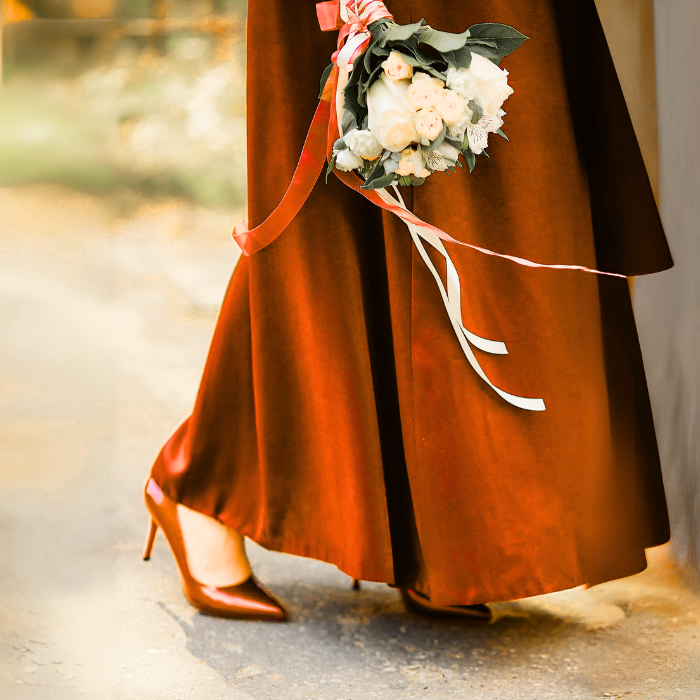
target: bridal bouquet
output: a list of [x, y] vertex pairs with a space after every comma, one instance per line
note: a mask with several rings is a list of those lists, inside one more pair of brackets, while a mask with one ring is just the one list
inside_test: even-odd
[[[424, 22], [402, 26], [385, 16], [368, 26], [371, 36], [349, 64], [348, 82], [337, 98], [341, 137], [334, 144], [327, 175], [335, 168], [341, 171], [357, 171], [364, 179], [363, 189], [378, 189], [393, 185], [420, 185], [434, 172], [455, 172], [455, 166], [462, 167], [459, 158], [463, 156], [470, 172], [475, 168], [477, 154], [486, 154], [489, 134], [495, 133], [507, 139], [502, 129], [504, 113], [502, 106], [513, 90], [508, 84], [508, 72], [498, 67], [501, 59], [519, 47], [528, 38], [510, 26], [491, 23], [477, 24], [460, 34], [437, 31]], [[324, 86], [332, 69], [330, 65], [322, 80]]]

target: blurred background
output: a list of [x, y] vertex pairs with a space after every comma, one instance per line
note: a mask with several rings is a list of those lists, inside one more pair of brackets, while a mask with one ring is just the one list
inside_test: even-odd
[[245, 199], [245, 123], [244, 68], [245, 0], [3, 0], [4, 22], [2, 53], [4, 86], [0, 95], [0, 186], [12, 186], [50, 180], [99, 195], [132, 193], [183, 197], [210, 207], [235, 207]]
[[146, 519], [140, 489], [159, 446], [191, 408], [223, 294], [239, 254], [229, 232], [245, 210], [245, 0], [0, 0], [0, 675], [0, 697], [14, 700], [96, 698], [285, 699], [337, 698], [341, 688], [354, 687], [355, 697], [468, 697], [472, 700], [616, 697], [700, 697], [700, 363], [700, 234], [700, 7], [697, 0], [596, 0], [659, 204], [676, 263], [674, 270], [636, 280], [635, 309], [651, 394], [673, 529], [673, 545], [650, 552], [651, 569], [624, 581], [496, 606], [497, 622], [479, 634], [434, 622], [407, 621], [394, 590], [365, 584], [361, 597], [351, 592], [346, 577], [330, 566], [249, 547], [254, 569], [295, 612], [297, 623], [284, 629], [227, 623], [195, 615], [183, 600], [170, 554], [161, 541], [148, 567], [138, 558]]

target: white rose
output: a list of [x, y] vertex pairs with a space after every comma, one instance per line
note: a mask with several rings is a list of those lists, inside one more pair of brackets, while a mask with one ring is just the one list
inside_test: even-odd
[[384, 71], [388, 78], [393, 81], [397, 80], [401, 80], [409, 78], [413, 75], [413, 68], [405, 62], [401, 54], [395, 51], [391, 51], [389, 57], [381, 64]]
[[373, 160], [380, 156], [384, 150], [382, 146], [370, 130], [364, 130], [354, 129], [348, 133], [343, 137], [346, 144], [355, 155], [362, 158]]
[[508, 84], [508, 72], [500, 68], [485, 57], [473, 53], [471, 66], [468, 70], [474, 77], [476, 81], [476, 87], [484, 103], [484, 111], [492, 115], [497, 114], [503, 103], [514, 91]]
[[349, 150], [342, 150], [337, 155], [335, 165], [341, 171], [346, 172], [360, 168], [363, 164], [363, 160], [359, 157]]
[[404, 97], [407, 85], [399, 85], [408, 81], [392, 81], [381, 79], [374, 82], [367, 92], [368, 120], [369, 129], [383, 147], [393, 152], [400, 152], [413, 142], [417, 141], [416, 129], [413, 123], [413, 111]]
[[[469, 69], [457, 69], [451, 66], [449, 66], [446, 76], [446, 86], [462, 97], [467, 101], [474, 100], [477, 96], [476, 79]], [[472, 53], [472, 59], [476, 56]]]

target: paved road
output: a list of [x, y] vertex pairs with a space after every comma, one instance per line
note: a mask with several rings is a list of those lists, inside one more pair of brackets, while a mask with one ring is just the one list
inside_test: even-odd
[[354, 593], [347, 577], [332, 566], [250, 547], [254, 567], [292, 612], [292, 622], [282, 625], [222, 621], [193, 612], [179, 592], [173, 560], [161, 539], [148, 565], [138, 558], [146, 523], [139, 490], [158, 447], [191, 406], [221, 297], [236, 256], [226, 232], [233, 217], [208, 214], [178, 204], [146, 206], [118, 218], [118, 206], [54, 188], [0, 191], [0, 460], [0, 697], [9, 700], [74, 700], [78, 698], [145, 700], [332, 700], [468, 698], [474, 700], [626, 698], [700, 698], [700, 599], [681, 584], [663, 548], [650, 552], [651, 568], [639, 576], [584, 591], [577, 590], [495, 606], [497, 618], [489, 627], [473, 628], [419, 619], [404, 613], [395, 591], [373, 583]]

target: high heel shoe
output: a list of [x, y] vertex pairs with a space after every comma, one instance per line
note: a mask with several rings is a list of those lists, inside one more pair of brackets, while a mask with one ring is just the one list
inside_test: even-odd
[[467, 605], [454, 605], [440, 606], [433, 604], [427, 596], [414, 590], [402, 588], [400, 591], [402, 600], [406, 609], [418, 615], [468, 622], [474, 624], [481, 624], [490, 622], [493, 618], [493, 614], [490, 608], [485, 604]]
[[214, 616], [236, 619], [282, 621], [287, 619], [287, 613], [280, 603], [263, 589], [253, 575], [241, 584], [224, 587], [207, 586], [197, 581], [190, 572], [187, 560], [185, 547], [177, 511], [177, 504], [166, 496], [151, 477], [144, 490], [144, 496], [151, 518], [143, 555], [143, 560], [149, 560], [152, 551], [158, 528], [162, 530], [170, 546], [178, 568], [184, 594], [190, 603], [201, 611]]

